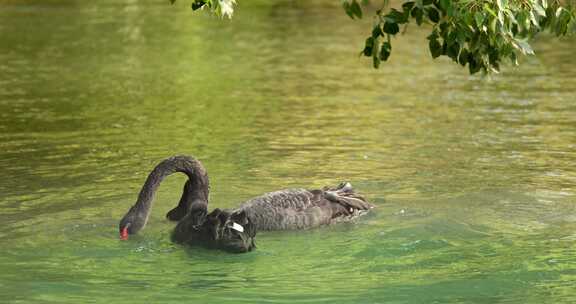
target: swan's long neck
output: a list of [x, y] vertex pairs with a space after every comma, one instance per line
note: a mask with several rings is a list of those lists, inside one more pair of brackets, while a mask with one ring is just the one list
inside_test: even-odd
[[131, 233], [133, 234], [144, 227], [148, 219], [151, 209], [155, 193], [164, 178], [176, 172], [181, 172], [186, 174], [190, 180], [190, 192], [193, 198], [195, 204], [208, 204], [209, 186], [209, 180], [205, 169], [199, 161], [189, 156], [175, 156], [164, 160], [156, 166], [148, 176], [139, 194], [136, 202], [124, 217], [122, 221], [129, 220], [133, 226]]

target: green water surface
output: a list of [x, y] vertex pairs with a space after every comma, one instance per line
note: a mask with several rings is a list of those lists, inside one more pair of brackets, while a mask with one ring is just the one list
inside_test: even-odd
[[[172, 7], [165, 1], [0, 0], [0, 303], [570, 303], [576, 303], [576, 63], [574, 39], [555, 40], [545, 36], [534, 44], [538, 57], [524, 59], [520, 68], [504, 67], [504, 72], [488, 79], [471, 75], [446, 59], [431, 60], [427, 49], [426, 32], [413, 27], [394, 41], [391, 61], [374, 71], [367, 60], [357, 56], [371, 21], [352, 21], [342, 12], [338, 1], [242, 1], [231, 21], [191, 12], [185, 0]], [[173, 154], [193, 154], [204, 162], [212, 181], [211, 207], [232, 208], [253, 195], [289, 187], [320, 187], [347, 179], [376, 206], [376, 210], [354, 222], [298, 232], [268, 232], [257, 235], [257, 251], [239, 255], [174, 245], [168, 240], [172, 225], [163, 216], [178, 201], [185, 176], [170, 176], [161, 187], [147, 228], [126, 243], [118, 240], [117, 222], [133, 202], [146, 176], [158, 161]]]

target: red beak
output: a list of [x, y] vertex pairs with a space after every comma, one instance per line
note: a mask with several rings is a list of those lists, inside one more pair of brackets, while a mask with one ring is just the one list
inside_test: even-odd
[[128, 238], [128, 232], [127, 227], [124, 227], [120, 233], [120, 240], [127, 240]]

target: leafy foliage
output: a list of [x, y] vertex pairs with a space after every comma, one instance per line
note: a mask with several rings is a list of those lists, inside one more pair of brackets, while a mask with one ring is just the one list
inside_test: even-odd
[[[401, 32], [401, 26], [404, 33], [409, 23], [415, 23], [419, 26], [432, 25], [431, 33], [427, 36], [430, 53], [433, 58], [446, 56], [462, 66], [467, 66], [471, 75], [480, 71], [486, 73], [499, 71], [502, 60], [509, 59], [513, 64], [518, 65], [518, 55], [533, 55], [534, 51], [528, 41], [536, 35], [546, 30], [557, 36], [563, 36], [576, 30], [576, 13], [575, 0], [425, 0], [403, 1], [401, 7], [390, 9], [388, 0], [383, 0], [380, 9], [376, 10], [375, 20], [370, 36], [366, 39], [362, 55], [371, 57], [375, 68], [379, 67], [382, 61], [387, 61], [392, 53], [392, 38]], [[231, 17], [237, 0], [192, 0], [192, 10], [208, 7], [215, 15]], [[361, 19], [364, 14], [363, 9], [370, 7], [370, 0], [341, 0], [346, 14], [353, 19]], [[172, 4], [177, 0], [169, 0]]]
[[[428, 37], [431, 57], [447, 56], [455, 62], [468, 67], [471, 74], [479, 72], [498, 72], [503, 59], [508, 59], [514, 64], [518, 64], [517, 55], [531, 55], [535, 53], [527, 41], [546, 29], [556, 36], [562, 36], [576, 29], [576, 11], [573, 4], [566, 1], [528, 0], [460, 0], [456, 1], [440, 0], [418, 0], [416, 1], [405, 1], [400, 8], [388, 8], [388, 1], [384, 1], [381, 9], [377, 10], [374, 25], [370, 36], [366, 40], [362, 55], [372, 58], [374, 67], [379, 68], [381, 61], [387, 61], [391, 52], [391, 38], [400, 33], [400, 25], [405, 27], [413, 21], [419, 26], [425, 24], [432, 24], [431, 33]], [[367, 6], [367, 1], [345, 0], [343, 6], [347, 14], [353, 19], [362, 17], [361, 4]]]
[[[203, 8], [207, 7], [215, 14], [219, 16], [225, 16], [231, 19], [234, 9], [234, 5], [236, 4], [236, 0], [193, 0], [191, 6], [193, 10], [203, 9]], [[169, 0], [171, 4], [175, 4], [176, 0]]]

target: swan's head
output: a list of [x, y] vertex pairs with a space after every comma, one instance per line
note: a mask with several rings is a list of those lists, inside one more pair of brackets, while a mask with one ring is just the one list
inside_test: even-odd
[[122, 219], [119, 224], [120, 240], [127, 240], [130, 235], [135, 234], [145, 226], [147, 221], [147, 214], [140, 212], [135, 208], [132, 208]]
[[249, 252], [255, 248], [255, 243], [256, 227], [249, 219], [244, 211], [231, 212], [215, 209], [207, 216], [207, 220], [203, 226], [211, 233], [210, 243], [210, 247], [215, 247], [229, 252], [240, 253]]

